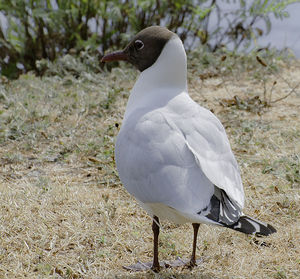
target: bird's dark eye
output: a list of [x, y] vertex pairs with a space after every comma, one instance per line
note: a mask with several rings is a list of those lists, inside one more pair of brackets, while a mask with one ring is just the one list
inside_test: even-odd
[[139, 50], [143, 49], [144, 45], [144, 43], [140, 40], [136, 40], [134, 43], [136, 49]]

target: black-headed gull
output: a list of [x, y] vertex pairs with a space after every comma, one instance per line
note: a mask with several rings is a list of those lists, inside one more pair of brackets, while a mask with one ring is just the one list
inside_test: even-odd
[[239, 168], [230, 146], [225, 130], [221, 123], [213, 113], [197, 104], [190, 98], [187, 88], [187, 67], [186, 54], [181, 40], [177, 35], [165, 28], [157, 26], [152, 26], [141, 31], [133, 38], [123, 51], [116, 52], [103, 56], [102, 62], [121, 60], [128, 61], [139, 69], [141, 73], [130, 94], [121, 128], [116, 140], [115, 153], [116, 164], [120, 179], [129, 193], [133, 195], [153, 219], [152, 227], [154, 235], [154, 254], [152, 267], [153, 271], [159, 271], [158, 250], [159, 218], [165, 218], [178, 224], [189, 222], [193, 224], [194, 233], [193, 250], [189, 265], [194, 267], [196, 263], [195, 259], [197, 235], [200, 223], [213, 224], [233, 229], [248, 234], [268, 235], [276, 231], [272, 226], [246, 216], [242, 212], [244, 204], [244, 193]]

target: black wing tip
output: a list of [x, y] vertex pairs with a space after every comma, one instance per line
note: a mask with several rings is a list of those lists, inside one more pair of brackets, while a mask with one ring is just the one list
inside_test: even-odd
[[269, 228], [270, 233], [268, 234], [272, 234], [277, 232], [277, 231], [272, 225], [268, 224], [267, 225], [268, 230]]
[[251, 234], [259, 236], [268, 236], [278, 231], [271, 225], [262, 222], [254, 219], [248, 216], [244, 216], [239, 217], [241, 218], [234, 224], [226, 227], [248, 234]]
[[272, 234], [277, 232], [277, 231], [272, 225], [268, 224], [264, 225], [260, 223], [259, 222], [260, 226], [260, 231], [254, 232], [255, 235], [260, 236], [268, 236]]

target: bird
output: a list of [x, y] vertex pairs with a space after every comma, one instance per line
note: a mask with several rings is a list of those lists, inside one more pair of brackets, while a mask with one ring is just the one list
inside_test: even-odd
[[224, 128], [219, 119], [210, 111], [192, 100], [188, 92], [187, 79], [187, 59], [185, 50], [182, 42], [178, 35], [164, 27], [158, 26], [151, 26], [142, 30], [134, 36], [123, 50], [110, 53], [103, 56], [100, 62], [127, 61], [139, 70], [140, 74], [130, 93], [121, 127], [116, 139], [115, 148], [115, 161], [120, 180], [126, 189], [148, 213], [152, 219], [153, 243], [153, 260], [151, 268], [156, 272], [160, 272], [160, 265], [158, 255], [158, 239], [160, 231], [160, 219], [166, 219], [177, 224], [191, 223], [194, 231], [191, 259], [187, 264], [191, 267], [197, 266], [196, 255], [197, 237], [200, 223], [210, 224], [232, 229], [246, 234], [269, 235], [277, 231], [274, 227], [244, 214], [244, 191], [239, 167], [232, 150]]

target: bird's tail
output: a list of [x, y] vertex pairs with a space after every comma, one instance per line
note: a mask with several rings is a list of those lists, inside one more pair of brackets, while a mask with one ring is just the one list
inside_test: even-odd
[[254, 234], [267, 236], [271, 234], [276, 232], [276, 229], [272, 226], [263, 222], [257, 220], [252, 218], [245, 215], [244, 215], [240, 217], [240, 218], [237, 222], [231, 225], [227, 225], [227, 227], [247, 234]]

